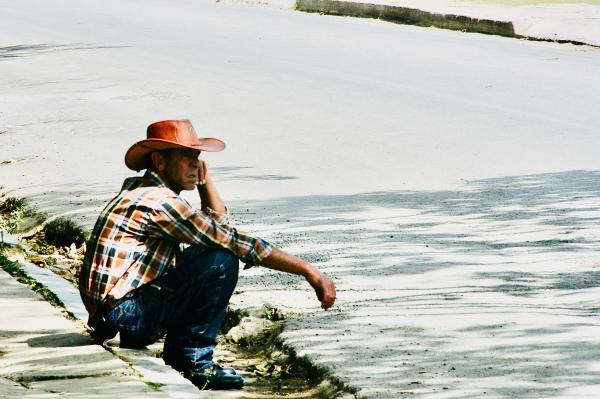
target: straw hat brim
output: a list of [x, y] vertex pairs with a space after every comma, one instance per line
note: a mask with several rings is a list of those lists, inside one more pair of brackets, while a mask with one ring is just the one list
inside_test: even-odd
[[213, 138], [199, 138], [196, 143], [186, 145], [163, 139], [153, 139], [155, 138], [142, 140], [136, 143], [129, 148], [125, 155], [125, 163], [128, 168], [137, 171], [148, 168], [148, 154], [155, 151], [174, 148], [179, 148], [197, 150], [211, 152], [217, 152], [222, 151], [225, 147], [225, 143], [219, 139]]

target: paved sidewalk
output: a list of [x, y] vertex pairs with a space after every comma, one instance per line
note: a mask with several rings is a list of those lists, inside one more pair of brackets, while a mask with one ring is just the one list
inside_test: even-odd
[[450, 27], [457, 30], [476, 31], [511, 36], [535, 39], [561, 41], [600, 46], [600, 2], [592, 0], [587, 2], [575, 3], [567, 0], [562, 2], [548, 1], [512, 1], [473, 2], [457, 0], [378, 0], [356, 1], [299, 0], [299, 9], [303, 11], [312, 11], [340, 15], [374, 17], [404, 23], [427, 26]]
[[0, 398], [53, 398], [57, 397], [78, 398], [112, 398], [116, 397], [137, 398], [168, 398], [166, 394], [154, 391], [123, 361], [100, 346], [94, 344], [89, 337], [83, 334], [80, 327], [68, 320], [55, 308], [25, 286], [19, 283], [4, 271], [0, 270], [0, 323], [2, 327], [0, 331]]

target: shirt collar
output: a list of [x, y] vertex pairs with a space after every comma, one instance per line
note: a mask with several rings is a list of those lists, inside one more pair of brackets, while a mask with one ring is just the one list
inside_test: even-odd
[[151, 170], [147, 170], [144, 175], [143, 179], [148, 182], [151, 183], [150, 185], [161, 187], [168, 188], [168, 187], [164, 181], [155, 171]]
[[129, 191], [134, 190], [141, 187], [152, 187], [167, 188], [172, 191], [166, 184], [164, 180], [154, 171], [148, 169], [143, 176], [138, 176], [127, 178], [124, 182], [122, 186], [121, 191]]

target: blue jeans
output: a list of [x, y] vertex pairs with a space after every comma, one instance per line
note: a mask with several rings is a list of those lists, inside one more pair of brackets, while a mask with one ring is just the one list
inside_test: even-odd
[[166, 274], [140, 288], [137, 295], [121, 303], [106, 314], [105, 319], [109, 326], [120, 332], [121, 346], [128, 347], [142, 347], [154, 342], [166, 334], [163, 355], [164, 361], [179, 370], [191, 369], [200, 370], [213, 366], [212, 357], [217, 335], [225, 315], [228, 303], [237, 283], [239, 267], [239, 261], [231, 252], [219, 249], [209, 249], [197, 246], [191, 246], [183, 252], [183, 261]]

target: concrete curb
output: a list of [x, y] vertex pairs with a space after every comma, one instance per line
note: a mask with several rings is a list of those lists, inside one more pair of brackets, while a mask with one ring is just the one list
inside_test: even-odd
[[512, 22], [481, 19], [458, 15], [433, 13], [412, 8], [387, 5], [328, 0], [297, 0], [297, 7], [298, 11], [322, 13], [332, 15], [372, 18], [398, 23], [420, 26], [433, 26], [439, 28], [512, 37], [517, 37]]

